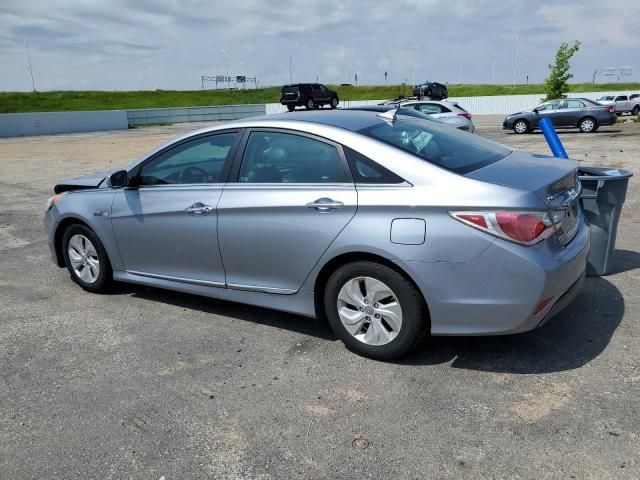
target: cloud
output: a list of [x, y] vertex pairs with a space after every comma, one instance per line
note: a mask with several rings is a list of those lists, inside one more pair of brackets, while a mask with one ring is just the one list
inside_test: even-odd
[[316, 80], [328, 83], [352, 82], [356, 72], [361, 83], [382, 84], [387, 70], [389, 83], [412, 82], [414, 51], [416, 60], [416, 80], [429, 79], [457, 83], [461, 65], [463, 82], [491, 82], [491, 65], [495, 57], [497, 83], [513, 82], [516, 34], [520, 35], [519, 81], [542, 82], [560, 41], [583, 40], [583, 46], [572, 62], [576, 81], [589, 81], [594, 67], [631, 64], [640, 42], [637, 20], [640, 16], [640, 4], [635, 0], [615, 0], [605, 3], [589, 0], [540, 1], [533, 4], [516, 0], [399, 0], [391, 2], [324, 0], [238, 0], [234, 2], [194, 0], [29, 0], [4, 0], [0, 9], [0, 51], [3, 61], [0, 90], [29, 90], [30, 86], [24, 41], [29, 42], [38, 89], [93, 89], [198, 88], [201, 74], [225, 74], [228, 65], [231, 74], [257, 75], [262, 84], [289, 82], [289, 57], [293, 57], [293, 81]]

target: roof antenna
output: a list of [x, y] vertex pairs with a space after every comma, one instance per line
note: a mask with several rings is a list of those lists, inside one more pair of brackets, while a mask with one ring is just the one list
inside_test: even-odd
[[401, 106], [400, 102], [396, 106], [396, 108], [385, 112], [379, 113], [376, 115], [384, 119], [389, 121], [393, 124], [397, 119], [398, 112]]

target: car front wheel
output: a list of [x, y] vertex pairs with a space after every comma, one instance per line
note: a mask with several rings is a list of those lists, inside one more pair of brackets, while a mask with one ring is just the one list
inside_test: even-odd
[[529, 131], [529, 127], [528, 123], [524, 120], [519, 120], [514, 123], [513, 128], [513, 129], [516, 134], [523, 134], [528, 132]]
[[101, 242], [92, 230], [83, 225], [76, 224], [67, 228], [63, 235], [62, 244], [65, 263], [72, 279], [84, 289], [96, 293], [106, 291], [112, 282], [112, 271], [109, 259]]
[[324, 306], [328, 320], [334, 332], [346, 345], [349, 349], [361, 355], [376, 359], [387, 360], [397, 358], [407, 354], [417, 346], [427, 331], [427, 314], [423, 297], [416, 287], [401, 274], [384, 265], [367, 261], [346, 264], [338, 269], [330, 276], [325, 289]]
[[336, 109], [338, 105], [339, 102], [337, 97], [333, 97], [331, 101], [331, 109]]

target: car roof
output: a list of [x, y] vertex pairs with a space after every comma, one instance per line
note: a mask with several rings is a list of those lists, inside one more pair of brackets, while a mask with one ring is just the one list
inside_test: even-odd
[[337, 127], [352, 131], [357, 131], [375, 124], [384, 122], [384, 119], [378, 116], [376, 111], [358, 110], [336, 109], [337, 110], [315, 111], [298, 111], [267, 115], [240, 120], [239, 122], [255, 122], [256, 124], [265, 121], [290, 121], [314, 123]]

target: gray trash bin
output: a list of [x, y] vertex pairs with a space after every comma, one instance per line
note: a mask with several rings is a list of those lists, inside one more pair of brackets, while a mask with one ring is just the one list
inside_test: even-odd
[[620, 214], [626, 195], [629, 178], [633, 175], [630, 171], [601, 167], [579, 167], [578, 173], [582, 186], [582, 191], [580, 195], [580, 203], [586, 219], [590, 226], [591, 236], [591, 248], [587, 261], [587, 275], [592, 276], [606, 275], [611, 272], [613, 264], [612, 262], [615, 245], [617, 227]]

